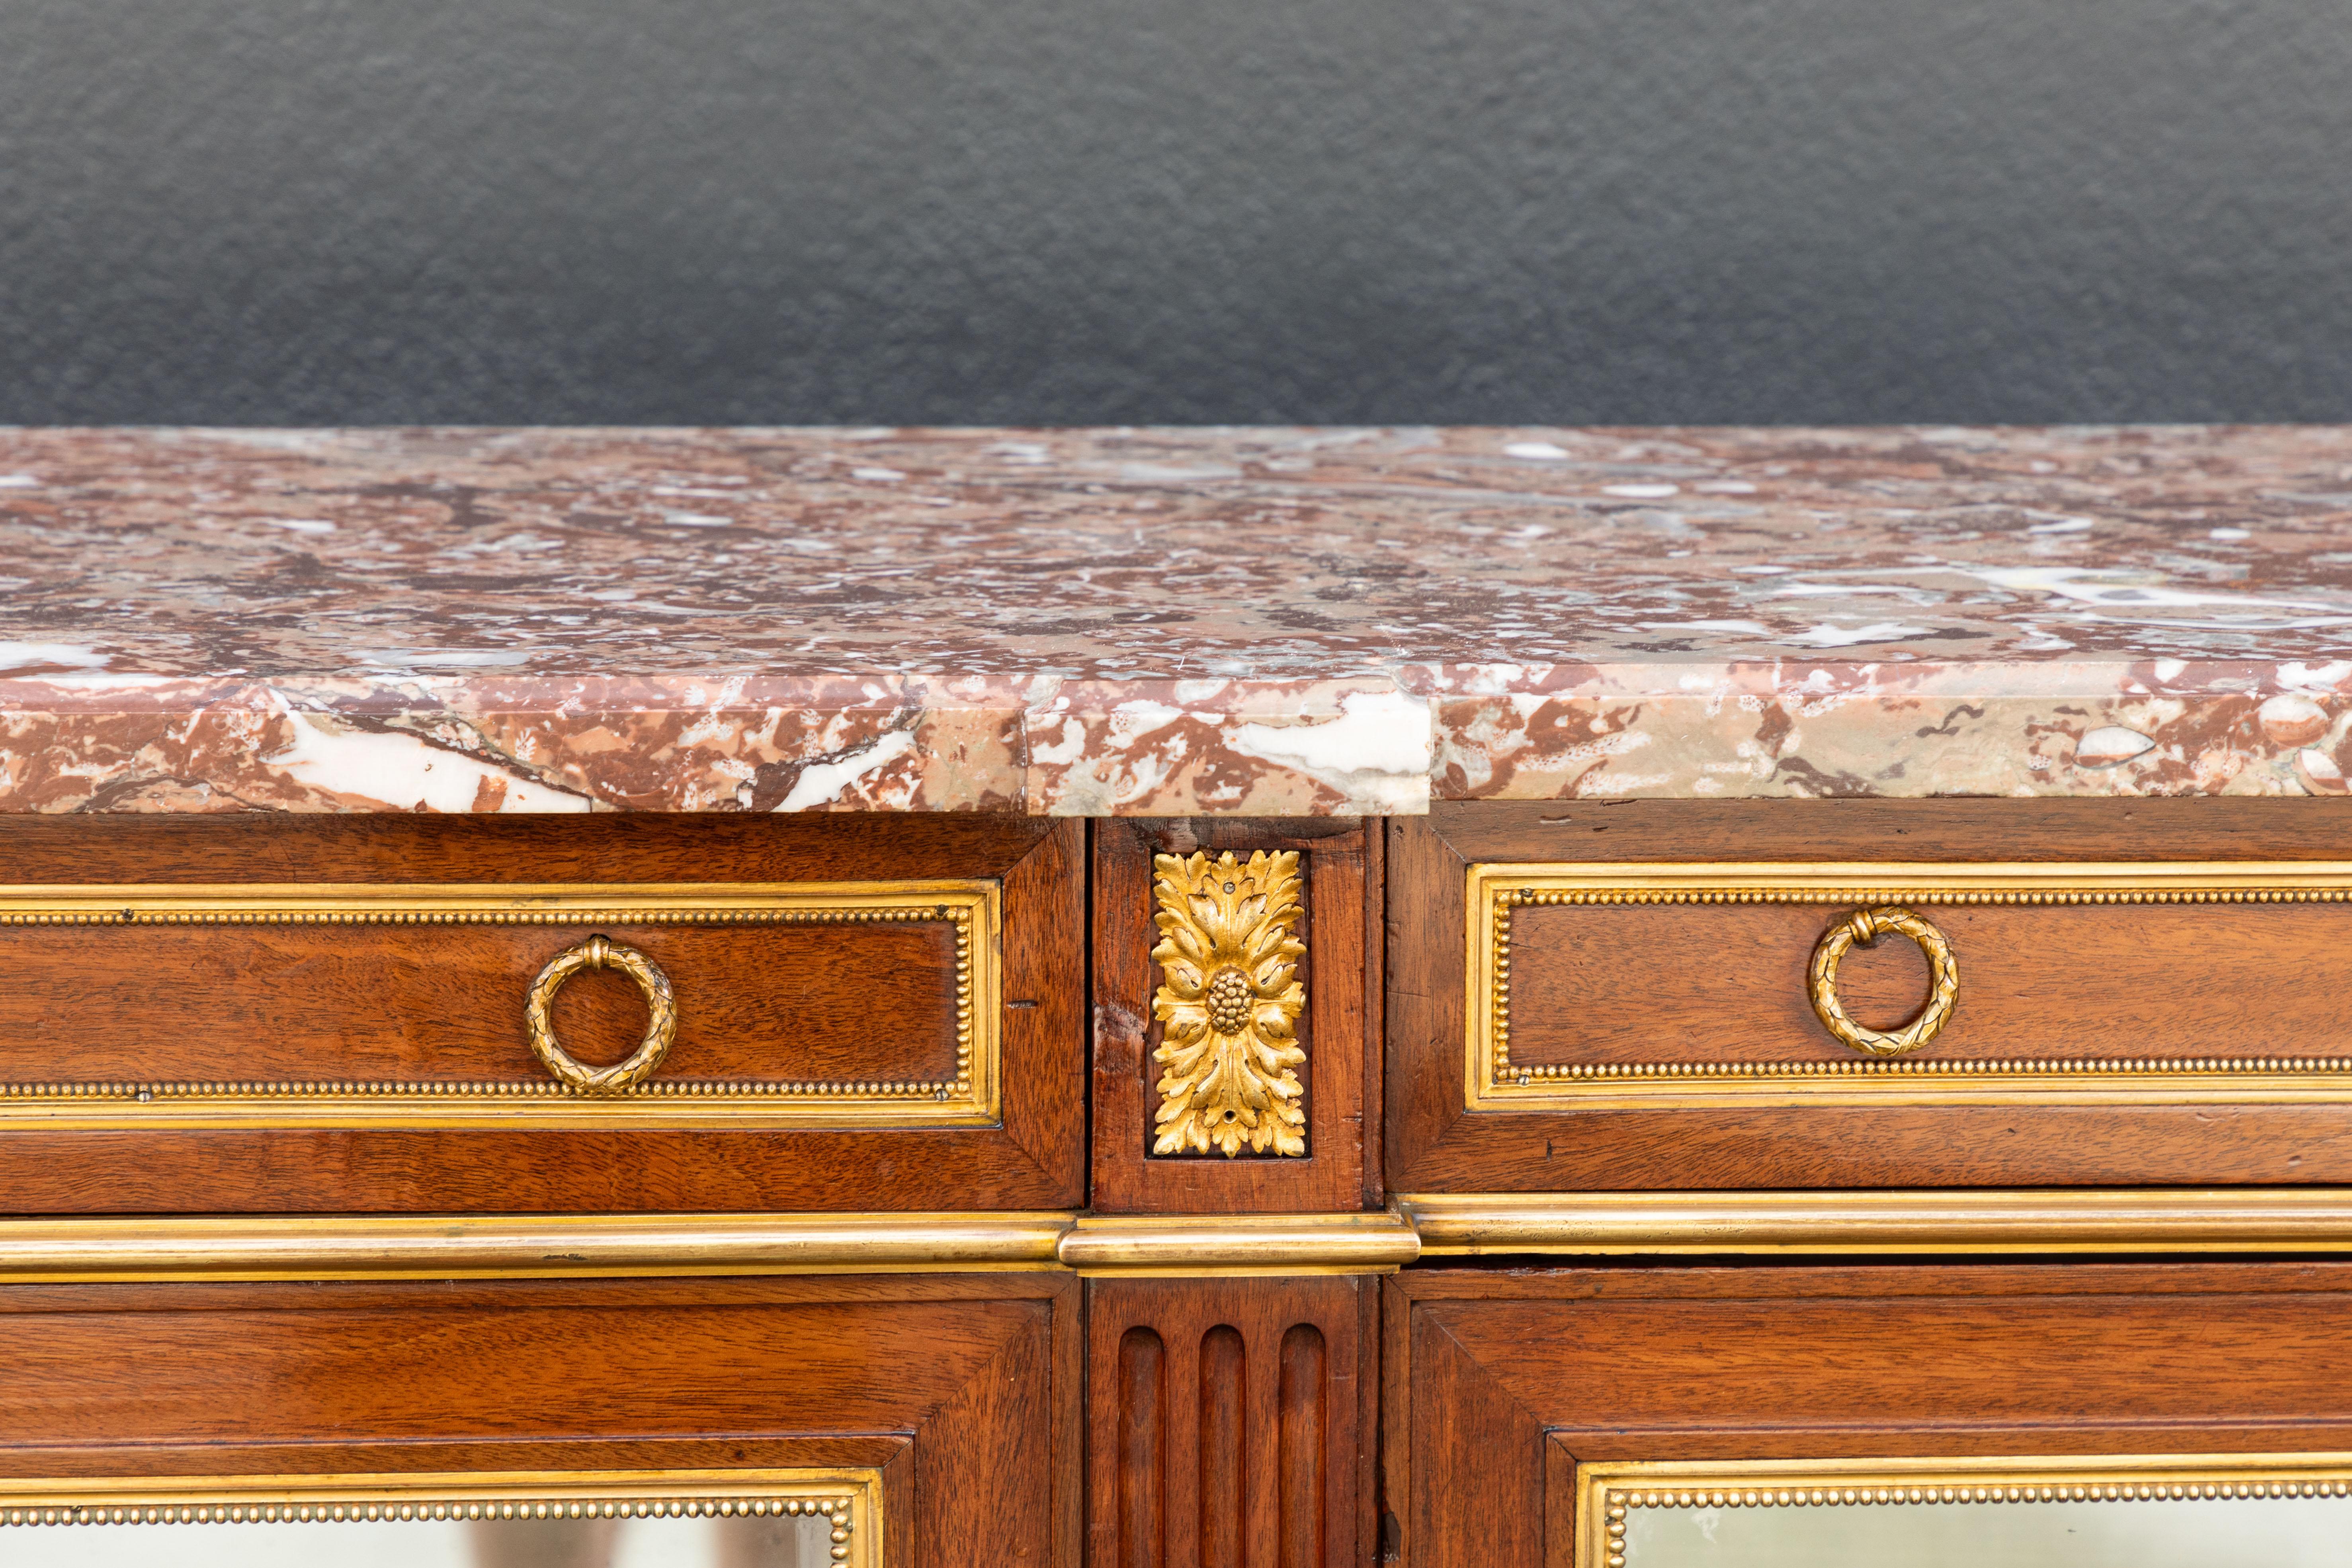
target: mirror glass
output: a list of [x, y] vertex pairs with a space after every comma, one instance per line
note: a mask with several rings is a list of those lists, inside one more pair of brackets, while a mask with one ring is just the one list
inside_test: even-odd
[[1898, 1563], [1909, 1568], [2204, 1568], [2215, 1563], [2261, 1563], [2266, 1568], [2344, 1568], [2352, 1563], [2352, 1496], [1989, 1502], [1932, 1502], [1787, 1507], [1644, 1507], [1630, 1510], [1626, 1521], [1625, 1568], [1875, 1568]]
[[11, 1568], [832, 1568], [832, 1523], [820, 1514], [793, 1517], [674, 1517], [572, 1520], [100, 1523], [0, 1526], [0, 1562]]

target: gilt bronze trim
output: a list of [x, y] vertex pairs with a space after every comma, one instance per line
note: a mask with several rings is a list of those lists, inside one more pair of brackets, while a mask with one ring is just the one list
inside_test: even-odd
[[[954, 1076], [934, 1081], [647, 1080], [582, 1089], [556, 1076], [490, 1081], [433, 1079], [11, 1081], [0, 1084], [0, 1130], [385, 1129], [627, 1130], [912, 1126], [993, 1127], [1002, 1118], [1002, 891], [994, 881], [947, 880], [824, 883], [610, 885], [167, 885], [0, 888], [0, 926], [396, 925], [503, 924], [558, 926], [950, 923], [957, 942]], [[538, 990], [521, 986], [511, 995], [482, 999], [523, 1015]], [[642, 977], [658, 1026], [662, 996]], [[674, 996], [669, 1016], [694, 1005], [690, 993]]]
[[2352, 1497], [2352, 1453], [2049, 1457], [1992, 1457], [1580, 1463], [1576, 1472], [1577, 1505], [1574, 1568], [1642, 1568], [1624, 1547], [1630, 1514], [1645, 1507], [1741, 1509], [2233, 1499]]
[[814, 1515], [828, 1521], [835, 1562], [846, 1568], [883, 1568], [886, 1561], [880, 1471], [870, 1468], [789, 1468], [746, 1469], [399, 1473], [0, 1479], [0, 1528], [189, 1523], [299, 1523], [394, 1521], [466, 1521]]
[[[1926, 1058], [1903, 1054], [1796, 1062], [1675, 1059], [1668, 1047], [1658, 1061], [1533, 1064], [1514, 1058], [1511, 1039], [1513, 918], [1518, 910], [1562, 905], [1791, 903], [1867, 910], [1884, 906], [2346, 903], [2352, 900], [2352, 865], [2329, 862], [1957, 863], [1477, 863], [1467, 868], [1465, 1108], [1515, 1111], [1843, 1106], [2024, 1105], [2351, 1102], [2352, 1056], [2313, 1055], [2045, 1058]], [[1948, 951], [1930, 1012], [1937, 1028], [1950, 1013], [1953, 985]], [[1784, 979], [1818, 1004], [1819, 976], [1797, 968]]]
[[1609, 1256], [2280, 1252], [2352, 1252], [2352, 1187], [2210, 1189], [2115, 1188], [1969, 1190], [1773, 1191], [1399, 1194], [1392, 1204], [1415, 1226], [1423, 1257], [1525, 1254]]

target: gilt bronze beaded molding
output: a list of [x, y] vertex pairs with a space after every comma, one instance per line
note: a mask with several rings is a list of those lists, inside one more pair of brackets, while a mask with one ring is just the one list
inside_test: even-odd
[[2332, 1453], [2265, 1454], [1630, 1462], [1606, 1461], [1578, 1464], [1574, 1568], [1642, 1568], [1640, 1554], [1626, 1550], [1632, 1516], [1643, 1510], [1886, 1507], [1916, 1505], [2352, 1498], [2352, 1454]]
[[0, 1528], [177, 1524], [322, 1523], [734, 1518], [808, 1518], [824, 1526], [830, 1560], [845, 1568], [884, 1568], [880, 1471], [870, 1468], [798, 1467], [787, 1468], [669, 1470], [184, 1476], [135, 1478], [0, 1479]]
[[[503, 925], [580, 928], [946, 923], [955, 937], [954, 1076], [938, 1080], [646, 1078], [639, 1081], [567, 1082], [544, 1054], [551, 1076], [487, 1080], [387, 1079], [0, 1081], [0, 1130], [364, 1128], [659, 1129], [995, 1125], [1002, 1108], [1002, 898], [994, 881], [941, 880], [840, 883], [607, 885], [180, 885], [0, 888], [0, 932], [24, 927], [394, 926]], [[593, 947], [593, 935], [563, 953], [552, 949], [538, 983], [481, 1002], [485, 1008], [509, 1009], [533, 1037], [544, 1008], [528, 1008], [552, 969]], [[676, 1011], [695, 1006], [690, 987], [674, 996]], [[660, 1023], [656, 987], [645, 986]], [[788, 1026], [779, 1021], [779, 1045], [789, 1046]]]
[[[1656, 1110], [1736, 1106], [2270, 1103], [2352, 1099], [2352, 1057], [2312, 1054], [2248, 1057], [1927, 1058], [1873, 1055], [1814, 1061], [1675, 1059], [1668, 1045], [1658, 1061], [1536, 1064], [1515, 1060], [1511, 1047], [1511, 963], [1517, 910], [1561, 906], [1808, 904], [1833, 912], [1909, 915], [1910, 907], [2322, 904], [2352, 903], [2352, 865], [2308, 862], [2064, 862], [1958, 865], [1866, 863], [1476, 863], [1467, 868], [1465, 1106], [1474, 1110]], [[1953, 1010], [1948, 986], [1938, 986], [1936, 1026]], [[1810, 978], [1801, 969], [1784, 979], [1802, 994]]]

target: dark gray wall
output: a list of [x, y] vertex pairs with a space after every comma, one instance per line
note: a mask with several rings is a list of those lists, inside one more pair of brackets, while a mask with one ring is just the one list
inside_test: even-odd
[[1507, 422], [2352, 419], [2352, 4], [2338, 0], [0, 0], [0, 420], [18, 422]]

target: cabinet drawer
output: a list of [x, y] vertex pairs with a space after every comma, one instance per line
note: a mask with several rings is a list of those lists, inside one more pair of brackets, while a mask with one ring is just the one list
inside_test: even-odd
[[[2352, 1265], [2328, 1263], [1406, 1271], [1387, 1282], [1383, 1465], [1404, 1562], [1421, 1568], [1660, 1568], [1717, 1563], [2335, 1561], [2352, 1507], [2352, 1460], [2340, 1436], [2352, 1410]], [[2128, 1558], [2099, 1554], [2095, 1541], [2141, 1540]]]
[[998, 884], [971, 880], [823, 885], [128, 887], [0, 889], [0, 1034], [24, 1043], [0, 1091], [0, 1127], [614, 1128], [992, 1125], [1000, 1115], [1002, 926]]
[[[461, 821], [421, 837], [422, 860], [464, 866], [464, 880], [338, 879], [355, 862], [348, 837], [314, 827], [316, 876], [298, 881], [198, 881], [173, 875], [186, 866], [118, 833], [105, 868], [146, 877], [0, 887], [0, 1204], [15, 1209], [242, 1208], [887, 1207], [985, 1207], [1067, 1205], [1077, 1192], [1076, 1107], [1049, 1102], [1077, 1063], [1077, 969], [1055, 937], [1082, 920], [1081, 872], [1069, 830], [943, 836], [913, 823], [886, 856], [802, 833], [751, 834], [688, 821], [660, 835], [542, 824], [530, 853]], [[892, 1180], [941, 1156], [963, 1187]], [[551, 863], [605, 874], [578, 880], [524, 879]]]
[[[1456, 1119], [1438, 1137], [1454, 1150], [1394, 1184], [1412, 1190], [2344, 1181], [2352, 1171], [2352, 859], [2193, 858], [2194, 836], [2164, 843], [2168, 858], [1883, 859], [1837, 851], [1885, 847], [1822, 812], [1811, 860], [1738, 859], [1739, 840], [1726, 836], [1723, 858], [1568, 859], [1511, 855], [1559, 837], [1491, 832], [1463, 855], [1429, 829], [1410, 828], [1391, 875], [1444, 882], [1444, 920], [1414, 930], [1396, 968], [1416, 963], [1428, 981], [1392, 1007], [1392, 1101], [1414, 1109], [1450, 1097]], [[1718, 847], [1697, 837], [1678, 846], [1687, 855]]]

